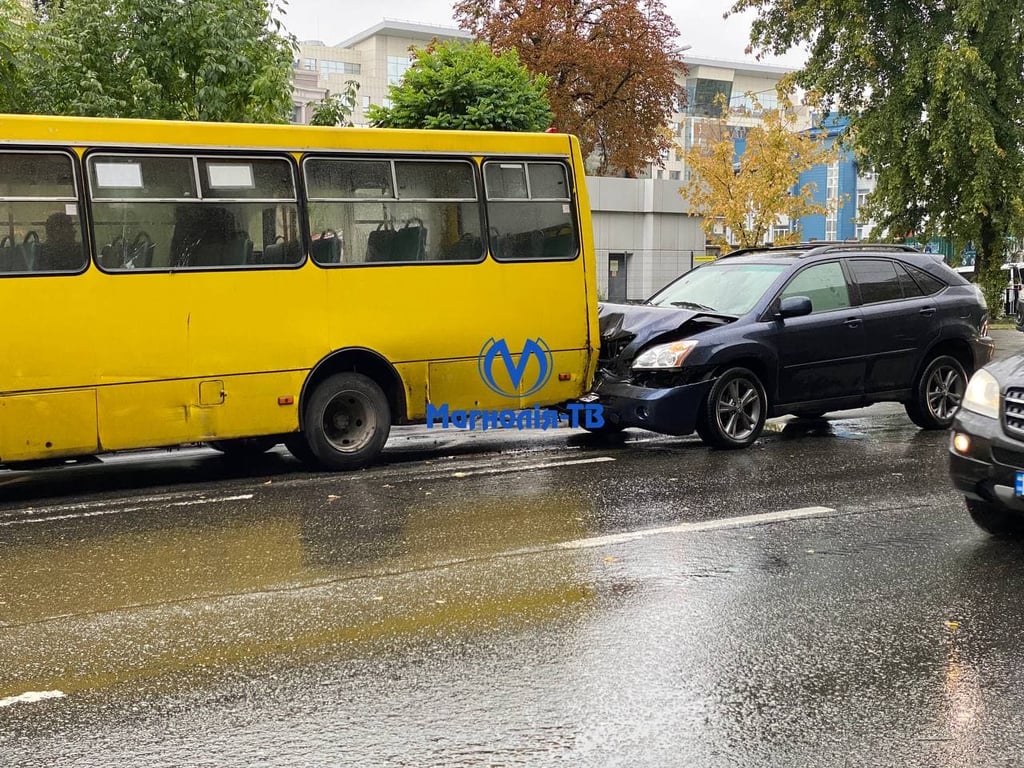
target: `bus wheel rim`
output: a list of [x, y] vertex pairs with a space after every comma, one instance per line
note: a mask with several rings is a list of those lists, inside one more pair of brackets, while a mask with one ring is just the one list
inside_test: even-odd
[[376, 413], [369, 399], [360, 393], [353, 391], [344, 391], [336, 394], [325, 406], [322, 418], [322, 428], [325, 439], [334, 450], [344, 453], [355, 453], [366, 447], [372, 439], [377, 427]]

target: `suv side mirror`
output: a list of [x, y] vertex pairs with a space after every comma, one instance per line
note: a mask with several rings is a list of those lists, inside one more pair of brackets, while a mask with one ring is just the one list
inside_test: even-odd
[[812, 310], [812, 303], [809, 297], [803, 296], [793, 296], [782, 299], [775, 315], [776, 319], [781, 319], [804, 316], [811, 314]]

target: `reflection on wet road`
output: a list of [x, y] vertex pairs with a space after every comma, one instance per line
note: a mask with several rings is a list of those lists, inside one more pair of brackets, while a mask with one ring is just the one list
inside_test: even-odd
[[914, 431], [899, 408], [884, 407], [813, 421], [781, 421], [749, 452], [709, 452], [696, 441], [631, 433], [624, 441], [563, 434], [449, 450], [425, 450], [412, 432], [381, 467], [349, 475], [308, 474], [280, 453], [246, 470], [230, 469], [208, 451], [183, 452], [171, 461], [142, 458], [8, 479], [0, 488], [0, 765], [545, 766], [774, 766], [1015, 764], [1023, 756], [1014, 734], [1024, 676], [1015, 661], [1024, 624], [1015, 608], [1024, 577], [1020, 548], [990, 541], [974, 530], [945, 477], [945, 434]]

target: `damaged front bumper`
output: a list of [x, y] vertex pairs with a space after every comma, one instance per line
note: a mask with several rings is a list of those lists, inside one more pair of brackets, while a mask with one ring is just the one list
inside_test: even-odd
[[607, 425], [623, 428], [635, 427], [670, 435], [687, 435], [694, 431], [702, 407], [713, 384], [711, 379], [678, 386], [661, 388], [650, 388], [635, 385], [606, 373], [600, 373], [592, 390], [582, 401], [599, 403], [603, 408], [603, 417]]

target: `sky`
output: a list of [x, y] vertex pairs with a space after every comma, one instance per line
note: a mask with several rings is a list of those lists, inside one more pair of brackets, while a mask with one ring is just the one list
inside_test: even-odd
[[[386, 19], [453, 27], [452, 0], [335, 0], [329, 3], [322, 0], [288, 0], [283, 20], [286, 28], [300, 40], [320, 40], [329, 45], [338, 43]], [[721, 16], [733, 3], [729, 0], [663, 0], [666, 9], [680, 30], [679, 44], [692, 46], [682, 57], [709, 58], [753, 62], [756, 57], [744, 53], [748, 41], [750, 21], [754, 17], [750, 13], [725, 19]], [[782, 57], [764, 57], [760, 63], [797, 67], [803, 63], [804, 55], [798, 52], [792, 52]]]

